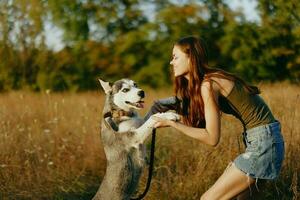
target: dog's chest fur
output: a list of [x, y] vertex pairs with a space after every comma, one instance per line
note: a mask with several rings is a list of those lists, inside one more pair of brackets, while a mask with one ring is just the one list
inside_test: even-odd
[[123, 132], [127, 132], [135, 129], [139, 127], [143, 124], [144, 121], [140, 118], [136, 112], [132, 111], [127, 112], [122, 110], [113, 110], [109, 112], [108, 112], [104, 115], [104, 119], [108, 117], [109, 117], [109, 121], [105, 121], [116, 131], [121, 133]]
[[[109, 118], [103, 119], [102, 132], [101, 136], [103, 141], [104, 148], [106, 149], [107, 158], [113, 152], [119, 154], [123, 154], [122, 151], [127, 153], [133, 150], [139, 152], [137, 156], [141, 159], [143, 159], [145, 155], [143, 154], [145, 153], [143, 149], [144, 145], [136, 140], [136, 136], [134, 131], [143, 124], [143, 121], [136, 113], [130, 117], [128, 116], [118, 116], [118, 118]], [[118, 151], [112, 151], [113, 149]]]
[[133, 118], [123, 117], [123, 121], [121, 122], [120, 122], [119, 126], [119, 130], [117, 131], [121, 132], [125, 132], [133, 130], [139, 127], [143, 122], [143, 120], [141, 120], [138, 116], [134, 116]]

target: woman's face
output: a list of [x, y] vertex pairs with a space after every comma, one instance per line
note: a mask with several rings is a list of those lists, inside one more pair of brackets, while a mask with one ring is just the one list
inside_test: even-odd
[[172, 57], [172, 61], [171, 59], [170, 63], [173, 67], [174, 75], [176, 77], [183, 75], [187, 75], [189, 71], [190, 59], [189, 59], [187, 54], [182, 51], [179, 47], [175, 45], [173, 48]]

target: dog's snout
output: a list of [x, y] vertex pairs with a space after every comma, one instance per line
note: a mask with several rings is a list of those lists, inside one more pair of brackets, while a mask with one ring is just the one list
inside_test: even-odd
[[146, 97], [145, 96], [145, 94], [143, 90], [142, 90], [138, 92], [138, 95], [142, 98]]

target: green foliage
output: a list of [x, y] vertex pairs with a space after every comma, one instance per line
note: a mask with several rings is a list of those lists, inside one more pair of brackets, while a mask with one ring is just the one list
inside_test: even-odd
[[[259, 2], [259, 9], [261, 16], [261, 22], [260, 40], [261, 48], [265, 48], [260, 57], [260, 58], [266, 69], [262, 70], [265, 75], [269, 71], [273, 72], [268, 75], [268, 78], [272, 80], [285, 79], [299, 80], [299, 76], [298, 76], [300, 68], [296, 61], [299, 56], [299, 37], [297, 34], [297, 30], [299, 30], [300, 24], [299, 16], [300, 6], [295, 0], [292, 0], [288, 2], [282, 0], [270, 1], [263, 0]], [[289, 69], [293, 68], [293, 70]]]
[[[281, 0], [270, 1], [266, 0], [258, 1], [259, 22], [248, 22], [242, 13], [230, 10], [226, 2], [222, 0], [204, 0], [198, 1], [188, 0], [178, 3], [171, 1], [117, 0], [113, 1], [105, 0], [79, 0], [73, 1], [61, 0], [31, 0], [27, 1], [15, 0], [5, 0], [0, 2], [0, 91], [27, 88], [38, 91], [48, 89], [57, 91], [70, 90], [77, 91], [97, 88], [97, 78], [101, 77], [113, 81], [123, 77], [130, 77], [141, 83], [154, 87], [162, 87], [171, 84], [172, 78], [169, 65], [172, 47], [175, 41], [186, 35], [196, 35], [204, 38], [208, 48], [210, 65], [225, 69], [238, 74], [249, 81], [257, 81], [264, 80], [273, 81], [284, 80], [299, 81], [300, 77], [300, 12], [300, 6], [296, 0], [285, 1]], [[48, 48], [45, 41], [45, 27], [49, 23], [63, 31], [63, 40], [65, 47], [59, 51], [54, 51]]]
[[134, 80], [139, 80], [139, 84], [140, 83], [144, 85], [148, 85], [151, 87], [156, 88], [160, 87], [165, 86], [166, 82], [164, 75], [165, 73], [161, 67], [159, 66], [162, 66], [162, 63], [158, 61], [157, 63], [152, 62], [151, 65], [146, 66], [144, 67], [136, 73], [133, 77]]
[[89, 30], [88, 21], [89, 13], [93, 13], [94, 9], [84, 5], [84, 3], [80, 1], [58, 0], [48, 0], [47, 3], [53, 23], [57, 25], [64, 30], [64, 40], [68, 43], [74, 41], [78, 41], [87, 40], [89, 35]]

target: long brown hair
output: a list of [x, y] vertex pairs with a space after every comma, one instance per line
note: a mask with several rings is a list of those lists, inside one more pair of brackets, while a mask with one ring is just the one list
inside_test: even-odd
[[259, 89], [255, 86], [251, 86], [246, 84], [242, 79], [232, 74], [220, 69], [214, 68], [209, 68], [208, 63], [207, 52], [205, 44], [203, 40], [199, 38], [193, 36], [190, 36], [179, 39], [175, 44], [175, 46], [179, 47], [183, 52], [187, 54], [190, 60], [189, 79], [188, 81], [184, 76], [179, 76], [174, 79], [175, 84], [174, 92], [177, 97], [182, 100], [182, 106], [181, 113], [183, 116], [183, 122], [187, 125], [198, 127], [205, 127], [204, 105], [201, 93], [201, 85], [204, 79], [209, 81], [211, 83], [210, 77], [217, 77], [226, 79], [234, 81], [237, 80], [241, 82], [247, 91], [251, 94], [258, 94], [260, 93]]

